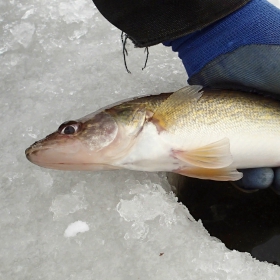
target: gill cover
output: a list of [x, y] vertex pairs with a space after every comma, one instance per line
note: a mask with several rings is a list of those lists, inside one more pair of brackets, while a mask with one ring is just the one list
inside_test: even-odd
[[105, 112], [101, 112], [90, 119], [84, 123], [84, 128], [81, 132], [80, 137], [84, 139], [84, 141], [89, 147], [90, 151], [97, 152], [104, 148], [108, 146], [113, 142], [117, 135], [118, 131], [118, 126], [116, 122], [113, 117], [109, 114]]
[[114, 141], [111, 145], [111, 147], [107, 150], [106, 154], [111, 156], [111, 159], [114, 160], [120, 159], [128, 154], [130, 149], [135, 143], [137, 141], [137, 137], [142, 130], [145, 123], [146, 119], [150, 118], [151, 114], [145, 107], [132, 106], [134, 105], [128, 103], [124, 103], [106, 110], [105, 109], [104, 113], [108, 113], [116, 122], [118, 127], [118, 132]]

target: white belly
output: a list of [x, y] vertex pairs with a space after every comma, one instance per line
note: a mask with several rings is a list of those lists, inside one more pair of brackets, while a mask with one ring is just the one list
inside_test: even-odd
[[260, 136], [255, 135], [254, 137], [250, 137], [241, 139], [241, 140], [234, 137], [230, 139], [230, 147], [231, 153], [233, 157], [233, 165], [237, 168], [244, 168], [267, 167], [273, 167], [280, 166], [280, 150], [278, 137], [272, 135]]
[[265, 138], [261, 131], [255, 134], [246, 135], [246, 131], [242, 131], [238, 134], [230, 131], [220, 132], [211, 132], [211, 134], [205, 132], [195, 133], [196, 132], [183, 135], [172, 135], [166, 132], [158, 133], [157, 129], [152, 123], [148, 123], [144, 127], [135, 144], [127, 155], [122, 159], [116, 163], [116, 165], [128, 169], [146, 171], [173, 171], [182, 168], [187, 167], [191, 165], [176, 158], [172, 155], [172, 150], [190, 150], [201, 147], [220, 140], [226, 137], [230, 142], [230, 151], [233, 158], [232, 167], [237, 168], [272, 167], [280, 166], [280, 151], [279, 144], [280, 135], [266, 133]]
[[148, 171], [171, 171], [180, 168], [180, 161], [172, 156], [172, 149], [175, 147], [168, 140], [164, 134], [159, 134], [156, 128], [152, 123], [147, 123], [144, 127], [142, 131], [139, 135], [137, 140], [135, 144], [126, 156], [115, 164], [124, 168], [135, 170]]

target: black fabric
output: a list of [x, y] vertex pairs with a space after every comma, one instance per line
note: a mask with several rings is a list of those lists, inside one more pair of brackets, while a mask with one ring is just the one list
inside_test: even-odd
[[137, 47], [148, 47], [165, 41], [174, 39], [200, 29], [220, 19], [241, 7], [251, 0], [93, 0], [93, 2], [106, 19], [122, 31], [125, 32]]

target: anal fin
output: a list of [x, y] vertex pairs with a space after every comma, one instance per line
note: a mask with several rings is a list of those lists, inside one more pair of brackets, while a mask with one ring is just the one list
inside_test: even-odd
[[202, 179], [206, 179], [218, 181], [234, 181], [238, 180], [242, 178], [243, 174], [235, 169], [230, 167], [214, 169], [198, 167], [188, 167], [186, 168], [173, 171], [174, 172], [185, 176]]

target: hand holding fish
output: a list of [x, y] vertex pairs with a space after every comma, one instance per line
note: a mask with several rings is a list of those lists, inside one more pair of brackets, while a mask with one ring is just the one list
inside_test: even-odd
[[[125, 168], [150, 171], [172, 171], [185, 175], [204, 179], [223, 180], [238, 180], [243, 174], [236, 170], [241, 168], [244, 175], [240, 182], [242, 187], [253, 188], [267, 188], [273, 181], [274, 189], [280, 193], [280, 168], [270, 168], [279, 166], [278, 140], [279, 114], [279, 102], [256, 95], [248, 95], [237, 90], [259, 92], [274, 95], [280, 95], [280, 10], [265, 0], [223, 1], [197, 1], [196, 6], [192, 1], [180, 0], [176, 1], [177, 5], [167, 2], [159, 6], [151, 2], [141, 0], [134, 2], [124, 0], [122, 7], [114, 0], [93, 0], [100, 12], [112, 23], [126, 33], [123, 48], [124, 57], [126, 52], [125, 43], [128, 37], [137, 47], [148, 47], [162, 42], [177, 52], [183, 63], [189, 76], [189, 84], [194, 86], [184, 88], [172, 94], [165, 94], [137, 99], [105, 110], [98, 114], [92, 114], [76, 121], [67, 122], [61, 125], [57, 131], [31, 146], [26, 152], [28, 158], [33, 162], [44, 167], [75, 170], [88, 170]], [[204, 90], [203, 95], [197, 83], [206, 88], [222, 89], [219, 91]], [[197, 8], [208, 11], [196, 17]], [[232, 88], [236, 91], [225, 91]]]
[[[189, 76], [188, 82], [191, 86], [199, 84], [205, 87], [212, 88], [244, 90], [250, 92], [261, 92], [280, 95], [280, 10], [266, 0], [238, 0], [224, 1], [176, 0], [176, 6], [173, 1], [165, 1], [156, 6], [153, 1], [139, 0], [133, 3], [128, 0], [122, 0], [122, 7], [114, 0], [93, 0], [96, 6], [107, 20], [123, 31], [125, 40], [123, 42], [123, 51], [124, 57], [126, 52], [125, 45], [127, 37], [138, 47], [149, 47], [162, 42], [166, 46], [171, 46], [173, 51], [177, 52]], [[274, 178], [274, 189], [280, 193], [280, 171], [269, 168], [243, 170], [244, 174], [241, 185], [248, 188], [266, 188], [271, 184]]]

